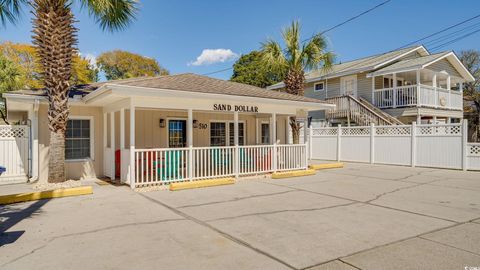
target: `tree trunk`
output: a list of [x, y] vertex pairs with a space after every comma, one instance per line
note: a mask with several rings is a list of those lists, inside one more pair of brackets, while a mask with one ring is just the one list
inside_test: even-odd
[[292, 138], [293, 144], [299, 144], [300, 142], [299, 137], [300, 139], [300, 131], [301, 127], [299, 123], [296, 122], [296, 117], [291, 117], [290, 120], [290, 124], [289, 122], [292, 132]]
[[49, 182], [54, 183], [61, 182], [65, 181], [65, 138], [65, 133], [60, 131], [61, 132], [54, 132], [50, 131], [50, 139], [49, 162]]
[[69, 81], [71, 76], [73, 56], [75, 52], [76, 36], [76, 30], [73, 25], [74, 21], [73, 15], [70, 9], [70, 1], [64, 0], [34, 0], [32, 5], [34, 10], [33, 28], [33, 42], [36, 46], [38, 56], [41, 65], [43, 69], [41, 74], [47, 91], [49, 102], [48, 115], [50, 135], [49, 168], [48, 182], [60, 182], [65, 181], [65, 134], [69, 113], [68, 101]]

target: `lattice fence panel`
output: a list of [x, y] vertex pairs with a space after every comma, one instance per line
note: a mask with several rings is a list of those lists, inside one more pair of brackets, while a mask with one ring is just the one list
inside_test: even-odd
[[370, 135], [370, 128], [368, 127], [348, 127], [346, 128], [342, 128], [341, 133], [341, 135], [350, 136], [365, 136]]
[[468, 148], [467, 153], [469, 156], [480, 156], [480, 144], [468, 144]]
[[320, 129], [312, 129], [312, 136], [336, 136], [338, 132], [338, 129], [336, 128], [322, 128]]
[[0, 139], [9, 138], [7, 139], [14, 138], [28, 138], [28, 126], [0, 126]]
[[399, 136], [403, 135], [408, 136], [406, 135], [411, 135], [411, 128], [410, 126], [400, 127], [393, 126], [391, 127], [375, 127], [375, 133], [376, 135], [387, 136]]
[[417, 135], [427, 135], [425, 136], [432, 135], [461, 135], [462, 131], [461, 125], [425, 125], [423, 126], [417, 126]]

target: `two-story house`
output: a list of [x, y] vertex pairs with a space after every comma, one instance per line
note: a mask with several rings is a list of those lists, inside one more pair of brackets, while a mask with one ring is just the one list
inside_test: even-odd
[[[305, 96], [329, 101], [337, 105], [337, 110], [328, 112], [317, 112], [310, 115], [315, 123], [327, 120], [330, 124], [355, 125], [368, 125], [372, 123], [379, 125], [420, 123], [457, 122], [463, 118], [463, 95], [462, 87], [463, 83], [472, 81], [475, 79], [452, 51], [431, 54], [424, 46], [414, 46], [384, 53], [334, 65], [329, 70], [315, 70], [306, 74]], [[271, 86], [267, 89], [281, 90], [284, 86], [282, 82]]]

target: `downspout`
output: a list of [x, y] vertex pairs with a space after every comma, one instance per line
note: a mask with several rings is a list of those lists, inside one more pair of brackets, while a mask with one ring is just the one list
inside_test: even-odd
[[[38, 165], [35, 175], [33, 175], [33, 164], [34, 160], [33, 153], [33, 147], [35, 142], [34, 139], [38, 141], [38, 115], [39, 105], [39, 101], [37, 98], [34, 102], [33, 107], [33, 111], [32, 118], [34, 118], [36, 123], [34, 127], [33, 127], [31, 119], [28, 119], [29, 131], [29, 179], [28, 181], [29, 183], [37, 181], [39, 177], [38, 176]], [[32, 128], [33, 128], [37, 129], [37, 130], [35, 138], [33, 138], [33, 134]], [[35, 162], [39, 163], [38, 162], [38, 146], [37, 148]]]

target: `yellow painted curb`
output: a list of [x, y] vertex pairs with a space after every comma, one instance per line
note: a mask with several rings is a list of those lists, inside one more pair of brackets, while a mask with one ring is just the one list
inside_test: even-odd
[[83, 195], [92, 194], [93, 192], [92, 186], [83, 186], [79, 187], [60, 189], [45, 191], [32, 192], [13, 194], [4, 195], [0, 196], [0, 204], [9, 204], [21, 202], [38, 200], [42, 199], [57, 198], [72, 196], [76, 196]]
[[312, 169], [309, 169], [305, 170], [301, 170], [282, 172], [277, 172], [272, 174], [271, 178], [274, 179], [278, 179], [294, 177], [305, 176], [311, 175], [315, 175], [316, 171]]
[[327, 169], [338, 168], [342, 168], [344, 167], [344, 163], [339, 162], [337, 163], [316, 164], [313, 164], [309, 166], [310, 169], [319, 170]]
[[169, 186], [170, 191], [174, 191], [187, 189], [200, 188], [214, 186], [225, 185], [234, 184], [236, 179], [232, 178], [217, 178], [219, 179], [214, 179], [202, 180], [186, 182], [174, 183], [170, 184], [170, 188]]

